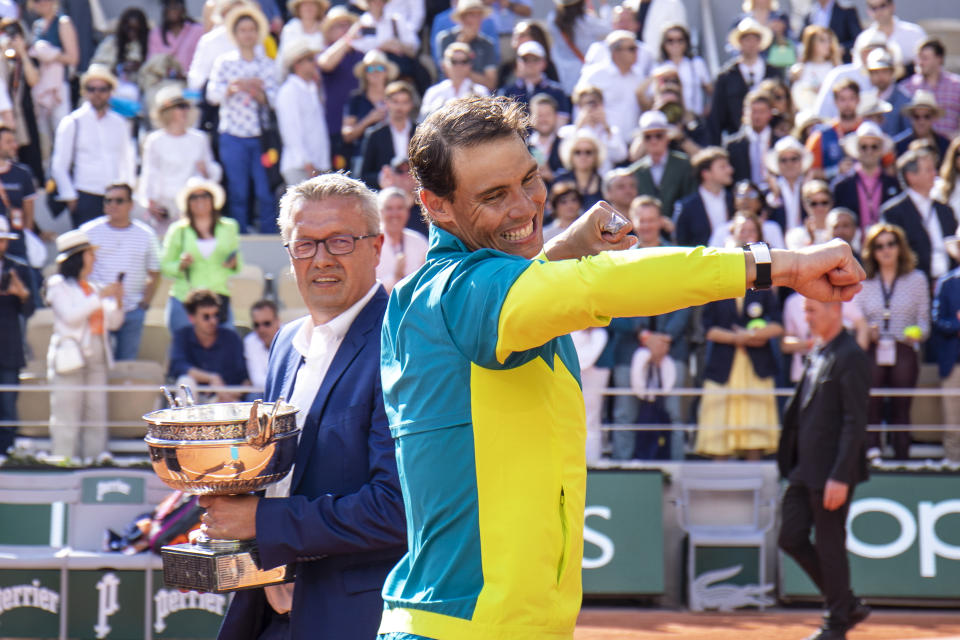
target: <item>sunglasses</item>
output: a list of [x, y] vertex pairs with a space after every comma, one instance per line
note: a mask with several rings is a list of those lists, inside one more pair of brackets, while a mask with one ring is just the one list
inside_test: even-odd
[[386, 72], [386, 66], [381, 64], [375, 65], [368, 65], [365, 69], [367, 73], [382, 72]]
[[882, 147], [878, 144], [859, 144], [859, 150], [863, 152], [869, 152], [867, 151], [874, 152], [879, 151]]
[[521, 61], [527, 64], [535, 64], [542, 61], [543, 59], [539, 57], [530, 55], [525, 55], [520, 58]]
[[218, 319], [218, 313], [213, 312], [211, 313], [207, 313], [197, 314], [197, 317], [203, 321], [207, 322], [214, 321]]
[[924, 121], [929, 121], [934, 119], [933, 114], [928, 113], [924, 114], [913, 113], [911, 116], [912, 119]]
[[666, 135], [662, 132], [652, 132], [650, 133], [643, 133], [643, 140], [662, 140]]
[[822, 200], [818, 201], [807, 201], [808, 206], [817, 208], [822, 207], [830, 207], [831, 202], [827, 200]]
[[448, 60], [450, 64], [456, 66], [465, 66], [470, 64], [470, 60], [462, 58], [452, 58]]
[[578, 156], [591, 156], [595, 155], [595, 151], [588, 149], [578, 149], [573, 151], [573, 155]]
[[84, 87], [85, 92], [90, 93], [108, 93], [113, 89], [108, 85], [104, 85], [96, 86], [88, 85]]
[[778, 160], [780, 164], [788, 164], [797, 163], [801, 162], [801, 157], [796, 155], [790, 155], [788, 156], [780, 156]]
[[266, 320], [268, 321], [258, 322], [253, 322], [253, 328], [256, 329], [263, 327], [268, 327], [273, 325], [275, 321], [271, 320]]
[[620, 51], [636, 52], [638, 49], [638, 47], [634, 45], [630, 46], [625, 46], [617, 47], [617, 50]]
[[188, 196], [188, 201], [203, 199], [212, 199], [212, 195], [207, 192], [201, 192], [197, 193], [193, 193]]
[[103, 201], [105, 205], [119, 204], [123, 204], [130, 201], [125, 198], [108, 198], [104, 197]]
[[884, 243], [877, 242], [875, 245], [875, 249], [880, 250], [893, 248], [898, 247], [898, 242], [894, 240]]

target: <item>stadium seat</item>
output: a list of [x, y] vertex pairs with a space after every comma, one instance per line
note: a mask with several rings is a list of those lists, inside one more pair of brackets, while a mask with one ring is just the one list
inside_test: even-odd
[[108, 381], [111, 386], [146, 385], [155, 387], [153, 391], [115, 391], [109, 393], [108, 404], [108, 422], [113, 423], [123, 423], [130, 426], [112, 426], [109, 432], [112, 438], [142, 438], [145, 432], [145, 425], [141, 419], [143, 415], [161, 406], [162, 396], [159, 389], [164, 381], [164, 369], [159, 362], [142, 360], [116, 362], [110, 372]]
[[303, 301], [294, 276], [287, 271], [279, 275], [275, 282], [277, 290], [277, 298], [281, 308], [303, 308]]
[[253, 304], [262, 298], [264, 293], [264, 281], [262, 269], [255, 265], [245, 265], [238, 274], [231, 277], [227, 282], [230, 298], [230, 306], [233, 312], [234, 324], [240, 326], [248, 326], [250, 310]]
[[49, 308], [42, 308], [36, 310], [32, 316], [28, 319], [26, 327], [26, 339], [28, 351], [27, 359], [40, 363], [39, 369], [44, 368], [51, 336], [53, 332], [53, 325], [54, 319], [53, 310]]
[[138, 360], [143, 361], [151, 361], [159, 364], [165, 372], [169, 359], [169, 352], [171, 340], [171, 334], [165, 325], [152, 322], [148, 320], [144, 326], [138, 356]]

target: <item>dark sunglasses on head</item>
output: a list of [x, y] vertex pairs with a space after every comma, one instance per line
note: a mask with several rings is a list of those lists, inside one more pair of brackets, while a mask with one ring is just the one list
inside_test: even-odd
[[88, 85], [84, 87], [85, 92], [90, 93], [108, 93], [113, 89], [108, 85], [96, 86]]

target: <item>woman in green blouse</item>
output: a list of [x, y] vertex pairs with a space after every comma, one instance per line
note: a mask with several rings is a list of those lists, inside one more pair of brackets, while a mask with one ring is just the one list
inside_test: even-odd
[[228, 278], [243, 268], [239, 250], [239, 228], [236, 220], [219, 215], [225, 200], [225, 192], [218, 183], [194, 176], [189, 179], [177, 198], [177, 203], [183, 215], [181, 219], [170, 226], [164, 238], [161, 268], [163, 275], [173, 280], [165, 315], [168, 328], [172, 334], [190, 323], [182, 302], [193, 289], [210, 289], [221, 297], [221, 324], [232, 326], [233, 320], [229, 307]]

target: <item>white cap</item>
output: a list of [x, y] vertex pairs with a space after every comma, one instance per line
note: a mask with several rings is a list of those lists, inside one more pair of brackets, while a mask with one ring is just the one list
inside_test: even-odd
[[539, 42], [532, 40], [521, 43], [517, 49], [517, 57], [522, 57], [526, 55], [532, 55], [542, 59], [546, 59], [546, 53], [544, 47]]

